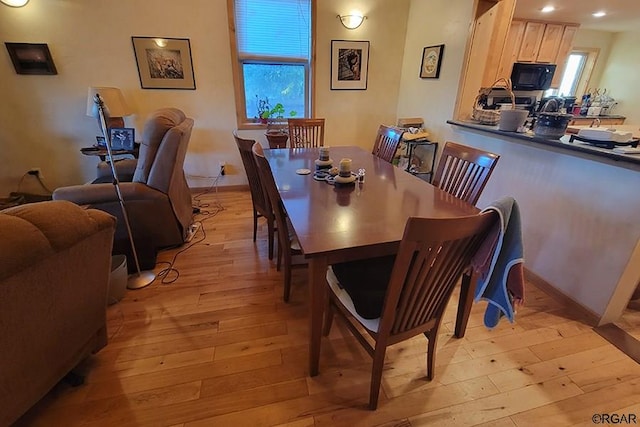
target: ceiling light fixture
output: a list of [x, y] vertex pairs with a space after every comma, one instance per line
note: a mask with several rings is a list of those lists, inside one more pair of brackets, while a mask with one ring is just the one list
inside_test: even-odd
[[28, 2], [30, 0], [0, 0], [2, 3], [11, 7], [21, 7], [25, 6]]
[[358, 13], [346, 15], [337, 15], [341, 22], [344, 27], [351, 30], [358, 28], [363, 22], [367, 17], [362, 15]]
[[555, 10], [555, 7], [553, 6], [546, 6], [541, 9], [541, 12], [546, 13], [547, 13], [551, 12]]
[[606, 15], [606, 12], [602, 11], [599, 11], [594, 13], [591, 15], [597, 18], [602, 17]]

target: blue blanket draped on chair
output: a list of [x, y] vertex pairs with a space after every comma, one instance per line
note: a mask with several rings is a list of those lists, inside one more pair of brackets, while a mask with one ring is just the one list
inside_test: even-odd
[[511, 197], [505, 196], [484, 209], [483, 212], [492, 210], [497, 212], [501, 219], [481, 248], [474, 262], [474, 271], [479, 276], [475, 293], [475, 301], [486, 300], [488, 304], [484, 318], [485, 327], [494, 328], [502, 316], [506, 316], [512, 324], [514, 320], [514, 303], [518, 304], [524, 302], [524, 282], [523, 267], [524, 259], [520, 212], [516, 201]]

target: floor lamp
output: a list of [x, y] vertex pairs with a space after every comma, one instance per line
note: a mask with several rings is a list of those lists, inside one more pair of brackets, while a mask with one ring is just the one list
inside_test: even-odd
[[100, 126], [104, 136], [106, 144], [108, 161], [110, 165], [113, 176], [113, 182], [122, 212], [136, 268], [136, 273], [129, 275], [127, 283], [127, 288], [132, 289], [137, 289], [145, 287], [152, 283], [155, 278], [155, 273], [149, 270], [141, 271], [129, 220], [120, 188], [120, 184], [113, 159], [110, 133], [107, 126], [107, 122], [109, 117], [109, 112], [108, 108], [99, 92], [93, 97], [94, 105], [92, 111], [92, 115], [98, 118]]

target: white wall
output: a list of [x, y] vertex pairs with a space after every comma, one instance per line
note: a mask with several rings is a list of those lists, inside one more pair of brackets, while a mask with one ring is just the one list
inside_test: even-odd
[[640, 52], [640, 45], [636, 42], [640, 36], [640, 32], [625, 32], [615, 34], [605, 70], [600, 81], [600, 87], [607, 89], [619, 104], [615, 108], [614, 113], [623, 115], [627, 117], [625, 124], [640, 125], [640, 74], [638, 67]]
[[[472, 17], [473, 3], [466, 0], [436, 0], [430, 1], [412, 0], [409, 15], [405, 46], [405, 54], [402, 64], [402, 74], [397, 113], [398, 117], [422, 117], [426, 127], [432, 135], [433, 139], [442, 141], [450, 128], [445, 121], [452, 118], [456, 99], [467, 39], [469, 34]], [[425, 46], [444, 44], [445, 47], [439, 79], [420, 79], [419, 74], [423, 50]]]
[[614, 33], [609, 32], [583, 29], [579, 29], [576, 33], [573, 44], [574, 48], [595, 48], [599, 49], [599, 54], [593, 70], [589, 84], [590, 88], [600, 87], [600, 81], [608, 60], [613, 41]]
[[[79, 149], [93, 144], [98, 131], [96, 121], [85, 115], [87, 86], [114, 86], [120, 88], [136, 113], [125, 121], [140, 134], [146, 117], [157, 108], [171, 106], [180, 108], [196, 120], [185, 164], [191, 187], [206, 187], [212, 183], [212, 179], [200, 179], [193, 177], [216, 175], [219, 161], [228, 162], [227, 173], [219, 182], [220, 186], [246, 184], [246, 178], [231, 133], [236, 124], [226, 5], [226, 0], [191, 0], [187, 3], [165, 0], [55, 1], [31, 0], [24, 8], [11, 8], [0, 4], [0, 37], [2, 41], [48, 43], [58, 70], [57, 76], [28, 76], [16, 74], [6, 51], [0, 61], [0, 92], [4, 101], [0, 106], [0, 198], [17, 189], [23, 175], [31, 167], [41, 167], [47, 185], [52, 188], [91, 181], [95, 176], [96, 157], [81, 156]], [[322, 0], [318, 2], [316, 115], [327, 119], [325, 139], [334, 145], [372, 145], [379, 123], [394, 123], [395, 119], [409, 0], [357, 0], [352, 2]], [[141, 90], [130, 36], [158, 36], [190, 39], [197, 90]], [[330, 43], [332, 39], [370, 40], [369, 86], [366, 91], [330, 91]], [[358, 7], [369, 17], [360, 28], [350, 32], [342, 27], [335, 15], [346, 12]], [[22, 182], [21, 191], [40, 191], [34, 179], [28, 175]], [[248, 133], [264, 142], [263, 132]]]

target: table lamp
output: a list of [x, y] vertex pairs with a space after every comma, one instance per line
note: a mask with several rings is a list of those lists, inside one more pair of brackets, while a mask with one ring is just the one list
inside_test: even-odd
[[101, 97], [106, 110], [107, 130], [116, 127], [124, 127], [124, 117], [133, 114], [126, 102], [122, 93], [119, 88], [109, 87], [88, 87], [86, 115], [97, 118], [99, 127], [101, 126], [97, 106], [94, 99], [97, 93]]

